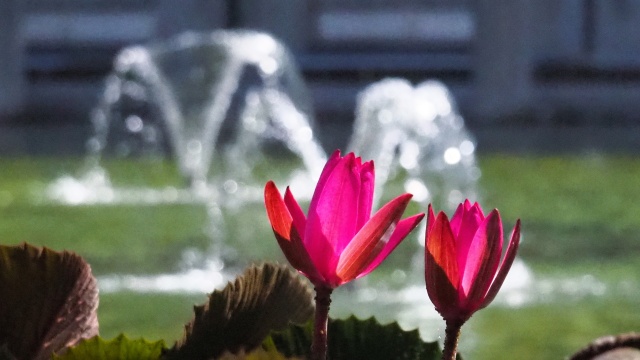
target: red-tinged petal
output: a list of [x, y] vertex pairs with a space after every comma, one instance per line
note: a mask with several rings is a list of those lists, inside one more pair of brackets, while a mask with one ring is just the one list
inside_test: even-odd
[[[475, 235], [478, 229], [485, 219], [480, 209], [476, 206], [469, 206], [467, 211], [462, 212], [460, 229], [458, 233], [453, 232], [456, 237], [456, 249], [458, 265], [460, 269], [465, 269], [469, 251]], [[465, 208], [467, 208], [468, 199], [465, 203]]]
[[483, 302], [479, 308], [483, 308], [489, 305], [493, 301], [500, 289], [511, 267], [516, 255], [520, 240], [520, 230], [521, 226], [519, 218], [511, 234], [510, 242], [499, 270], [487, 294]]
[[402, 215], [412, 196], [411, 194], [404, 194], [392, 200], [380, 209], [360, 230], [340, 255], [336, 270], [336, 274], [344, 283], [354, 279], [381, 253], [390, 240]]
[[492, 283], [499, 265], [502, 252], [502, 244], [503, 240], [502, 225], [498, 210], [493, 210], [487, 217], [478, 229], [470, 247], [465, 267], [463, 271], [460, 295], [464, 297], [461, 301], [466, 309], [472, 312], [478, 309], [484, 299], [487, 292]]
[[365, 276], [372, 271], [384, 261], [389, 255], [407, 236], [420, 222], [424, 217], [426, 215], [421, 213], [399, 221], [390, 239], [383, 249], [375, 258], [357, 277], [358, 278]]
[[457, 238], [459, 232], [462, 225], [462, 219], [466, 210], [463, 202], [459, 204], [451, 219], [450, 224], [451, 229], [454, 236], [455, 237]]
[[321, 279], [320, 278], [312, 262], [310, 257], [301, 240], [299, 233], [294, 226], [293, 219], [288, 210], [275, 184], [271, 180], [266, 184], [264, 197], [267, 214], [278, 243], [287, 259], [294, 268], [303, 273], [313, 281]]
[[458, 309], [458, 298], [459, 271], [456, 259], [455, 250], [455, 239], [453, 235], [449, 221], [445, 213], [439, 212], [432, 228], [427, 234], [425, 248], [425, 280], [428, 294], [436, 309], [445, 319], [455, 316]]
[[368, 221], [371, 216], [373, 201], [375, 181], [374, 176], [375, 173], [373, 161], [370, 161], [363, 164], [360, 169], [360, 190], [356, 228], [356, 232]]
[[[320, 193], [314, 206], [309, 208], [306, 231], [304, 237], [304, 242], [321, 273], [335, 270], [335, 260], [351, 240], [356, 233], [356, 224], [358, 200], [360, 189], [360, 175], [359, 170], [355, 165], [355, 157], [353, 153], [349, 153], [336, 165], [326, 181], [324, 187]], [[325, 270], [320, 270], [321, 266]]]
[[287, 208], [293, 219], [294, 225], [300, 235], [304, 235], [306, 227], [306, 217], [303, 211], [290, 190], [288, 186], [285, 192], [284, 201]]
[[340, 156], [340, 150], [335, 150], [330, 157], [324, 167], [322, 171], [313, 194], [310, 204], [310, 208], [313, 208], [317, 202], [327, 180], [335, 167], [342, 159]]
[[428, 205], [427, 218], [427, 224], [426, 233], [427, 237], [433, 226], [435, 222], [435, 217], [432, 206], [431, 204]]

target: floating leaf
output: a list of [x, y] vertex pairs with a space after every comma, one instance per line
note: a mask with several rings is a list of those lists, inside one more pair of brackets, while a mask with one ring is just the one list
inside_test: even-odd
[[236, 353], [243, 349], [248, 351], [257, 347], [272, 330], [283, 329], [291, 322], [303, 323], [309, 320], [313, 314], [313, 309], [311, 289], [299, 276], [284, 265], [266, 264], [259, 266], [253, 266], [247, 269], [244, 274], [228, 285], [221, 291], [216, 291], [210, 295], [208, 303], [194, 308], [195, 318], [185, 326], [185, 335], [166, 355], [166, 359], [206, 359], [218, 357], [226, 351]]
[[590, 343], [585, 347], [568, 358], [570, 360], [583, 360], [596, 359], [605, 360], [640, 359], [640, 333], [633, 332], [611, 336], [604, 336], [596, 339]]
[[[424, 342], [420, 337], [418, 330], [406, 331], [401, 329], [396, 322], [382, 326], [374, 317], [362, 321], [353, 316], [343, 320], [337, 320], [331, 319], [328, 326], [328, 358], [335, 360], [344, 359], [393, 360], [404, 359], [441, 359], [441, 350], [436, 342]], [[298, 356], [309, 357], [312, 334], [312, 323], [310, 322], [304, 326], [292, 325], [285, 331], [272, 333], [270, 338], [275, 343], [278, 350], [289, 356]]]
[[23, 244], [18, 246], [0, 246], [0, 344], [5, 344], [9, 352], [19, 359], [49, 359], [52, 354], [76, 343], [81, 339], [92, 337], [98, 333], [97, 309], [98, 303], [98, 291], [96, 281], [88, 264], [78, 255], [68, 252], [57, 252], [50, 249]]
[[265, 342], [262, 347], [255, 349], [247, 354], [243, 350], [236, 354], [232, 354], [227, 352], [216, 359], [218, 360], [304, 360], [299, 357], [286, 357], [282, 354], [278, 352], [275, 346], [272, 342], [266, 341]]
[[97, 336], [87, 340], [82, 341], [77, 345], [69, 349], [64, 355], [60, 356], [54, 355], [53, 360], [84, 360], [88, 359], [97, 360], [158, 360], [165, 348], [165, 344], [162, 340], [154, 342], [150, 342], [143, 339], [132, 340], [123, 335], [121, 335], [109, 341], [103, 339]]

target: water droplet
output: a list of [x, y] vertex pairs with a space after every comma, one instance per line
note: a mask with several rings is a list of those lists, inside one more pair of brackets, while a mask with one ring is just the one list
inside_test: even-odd
[[461, 142], [460, 147], [460, 151], [463, 156], [469, 156], [473, 154], [475, 149], [475, 146], [472, 141], [468, 140], [465, 140]]
[[450, 165], [454, 165], [460, 162], [461, 158], [461, 153], [459, 149], [455, 147], [451, 147], [447, 149], [446, 149], [443, 156], [446, 163]]
[[141, 118], [139, 116], [135, 115], [129, 115], [125, 120], [125, 125], [127, 129], [131, 132], [136, 133], [142, 131], [143, 127], [143, 122]]

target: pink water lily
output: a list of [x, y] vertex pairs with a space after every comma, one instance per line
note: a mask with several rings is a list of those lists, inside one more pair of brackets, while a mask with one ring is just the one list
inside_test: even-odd
[[508, 247], [501, 262], [503, 243], [503, 229], [499, 212], [495, 209], [486, 216], [478, 203], [472, 204], [468, 200], [459, 205], [450, 222], [445, 213], [441, 212], [436, 217], [430, 205], [428, 211], [425, 256], [425, 277], [428, 294], [436, 309], [446, 321], [462, 324], [476, 311], [485, 307], [494, 299], [503, 283], [515, 258], [520, 238], [520, 220], [517, 221], [513, 230]]
[[400, 220], [411, 198], [412, 194], [403, 194], [390, 201], [372, 216], [374, 181], [374, 166], [372, 161], [364, 162], [352, 152], [341, 158], [339, 151], [335, 151], [327, 162], [320, 176], [306, 216], [288, 187], [283, 198], [273, 181], [269, 181], [265, 188], [265, 204], [268, 217], [277, 240], [285, 256], [292, 266], [307, 277], [314, 284], [316, 293], [315, 299], [316, 305], [311, 352], [311, 360], [326, 360], [327, 348], [328, 313], [333, 289], [350, 281], [368, 274], [380, 264], [418, 224], [425, 215], [420, 214]]
[[293, 267], [309, 278], [314, 285], [335, 288], [354, 279], [364, 276], [377, 267], [418, 224], [425, 214], [420, 214], [401, 220], [402, 215], [412, 196], [411, 194], [403, 194], [392, 200], [371, 216], [374, 186], [374, 165], [372, 161], [364, 162], [352, 152], [341, 158], [339, 151], [335, 151], [324, 167], [311, 200], [307, 217], [304, 213], [288, 187], [283, 198], [273, 182], [267, 182], [265, 189], [265, 203], [268, 216], [277, 240], [286, 257]]

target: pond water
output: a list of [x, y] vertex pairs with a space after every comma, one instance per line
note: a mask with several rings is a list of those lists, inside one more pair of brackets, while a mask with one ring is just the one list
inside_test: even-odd
[[[563, 358], [598, 336], [636, 330], [639, 323], [640, 279], [638, 255], [640, 250], [640, 206], [635, 199], [639, 198], [640, 158], [598, 155], [546, 157], [486, 155], [478, 159], [483, 175], [480, 186], [484, 209], [499, 207], [507, 229], [520, 217], [523, 224], [523, 242], [510, 284], [506, 284], [494, 304], [474, 316], [463, 329], [461, 349], [471, 359], [516, 358], [520, 359]], [[27, 158], [23, 159], [0, 159], [3, 176], [0, 180], [0, 238], [5, 245], [25, 241], [58, 249], [69, 249], [79, 253], [91, 263], [101, 288], [100, 322], [102, 336], [111, 337], [122, 332], [151, 339], [164, 338], [170, 342], [182, 333], [182, 324], [190, 319], [191, 305], [205, 301], [205, 293], [222, 285], [249, 262], [267, 260], [284, 261], [271, 232], [261, 203], [224, 213], [226, 240], [215, 250], [211, 238], [211, 224], [206, 204], [181, 200], [181, 194], [167, 190], [166, 200], [142, 204], [64, 205], [43, 199], [47, 186], [64, 174], [74, 173], [82, 164], [82, 159]], [[380, 268], [367, 277], [336, 291], [331, 316], [342, 317], [353, 313], [362, 317], [375, 316], [385, 322], [398, 320], [404, 328], [420, 328], [424, 337], [433, 341], [443, 336], [443, 325], [428, 300], [422, 278], [422, 249], [418, 242], [422, 233], [415, 232]], [[129, 179], [131, 187], [144, 183], [163, 183], [180, 178], [174, 166], [167, 163], [139, 178], [141, 164], [133, 161], [116, 161], [106, 165], [111, 173]], [[211, 254], [223, 254], [225, 267]], [[413, 204], [409, 212], [420, 211], [421, 204]]]

